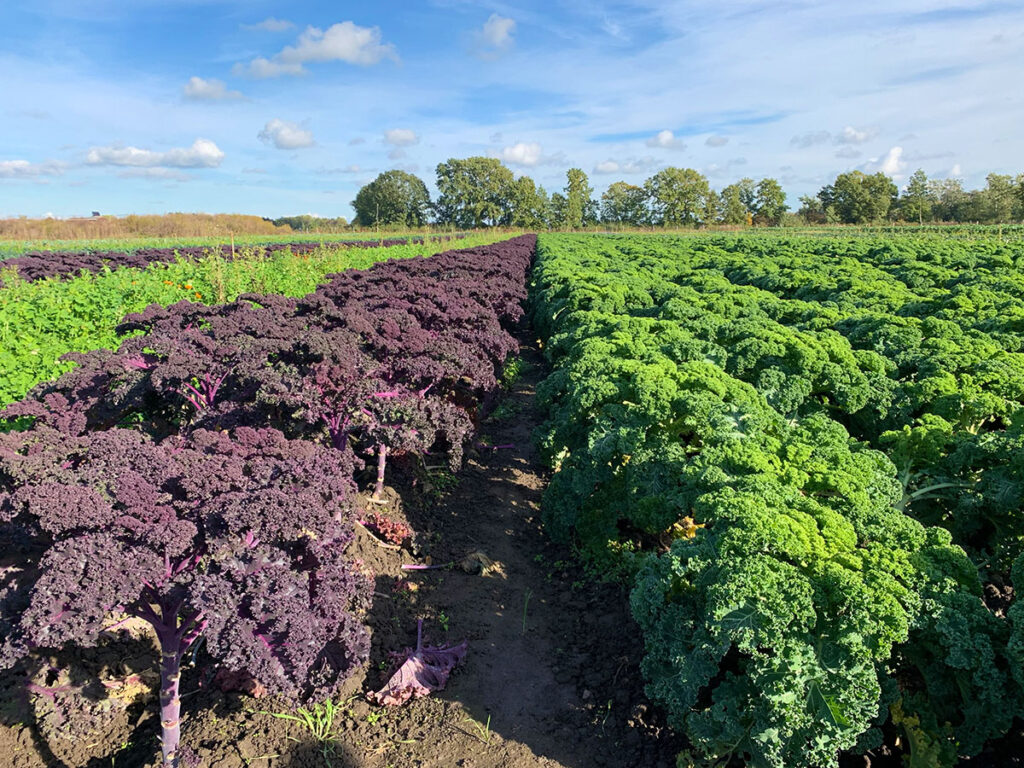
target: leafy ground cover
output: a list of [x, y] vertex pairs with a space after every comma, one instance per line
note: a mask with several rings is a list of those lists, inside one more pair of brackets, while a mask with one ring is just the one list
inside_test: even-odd
[[[226, 244], [230, 250], [232, 242], [236, 249], [260, 247], [269, 245], [282, 246], [301, 242], [321, 245], [372, 242], [380, 243], [381, 239], [396, 239], [408, 242], [430, 238], [431, 234], [394, 232], [314, 233], [291, 232], [284, 234], [237, 234], [230, 238], [227, 234], [212, 236], [142, 237], [136, 236], [65, 240], [58, 239], [42, 240], [0, 240], [0, 259], [22, 256], [29, 253], [104, 253], [131, 254], [141, 250], [220, 249]], [[439, 237], [450, 237], [449, 233]]]
[[692, 758], [723, 765], [737, 759], [770, 766], [834, 766], [840, 750], [868, 751], [880, 745], [887, 730], [900, 729], [916, 764], [951, 765], [1008, 731], [1021, 710], [1021, 615], [1011, 587], [1021, 570], [1020, 482], [1016, 459], [1024, 391], [1018, 382], [1023, 360], [1015, 319], [1020, 310], [1021, 245], [990, 240], [961, 243], [930, 239], [664, 238], [543, 236], [534, 275], [534, 320], [555, 369], [539, 390], [550, 416], [540, 432], [545, 457], [555, 472], [544, 500], [549, 528], [572, 540], [592, 566], [632, 581], [632, 610], [645, 635], [648, 690], [692, 743]]
[[170, 263], [185, 259], [198, 259], [212, 255], [232, 260], [239, 256], [246, 258], [267, 257], [279, 252], [288, 252], [294, 255], [306, 255], [318, 249], [339, 248], [381, 248], [402, 245], [422, 245], [428, 242], [441, 243], [464, 237], [460, 236], [443, 236], [311, 242], [277, 242], [242, 245], [233, 242], [204, 246], [182, 246], [135, 248], [123, 251], [108, 250], [88, 250], [46, 251], [31, 251], [5, 259], [2, 265], [4, 269], [15, 269], [22, 280], [34, 281], [51, 277], [75, 276], [85, 272], [96, 272], [105, 267], [112, 269], [123, 267], [143, 268], [152, 263]]
[[[29, 283], [0, 268], [4, 287], [0, 288], [0, 405], [19, 399], [34, 385], [71, 369], [72, 363], [59, 359], [68, 352], [84, 352], [101, 348], [115, 349], [120, 340], [115, 328], [125, 314], [140, 311], [152, 303], [167, 305], [184, 300], [206, 304], [226, 303], [245, 293], [279, 294], [296, 297], [312, 292], [330, 273], [352, 268], [365, 268], [381, 260], [437, 253], [448, 247], [441, 241], [426, 244], [354, 249], [320, 248], [296, 254], [289, 250], [269, 252], [240, 250], [233, 259], [210, 254], [197, 259], [188, 258], [152, 263], [144, 269], [103, 267], [97, 272], [61, 279], [51, 278]], [[461, 241], [468, 246], [492, 242], [500, 237], [482, 234]]]

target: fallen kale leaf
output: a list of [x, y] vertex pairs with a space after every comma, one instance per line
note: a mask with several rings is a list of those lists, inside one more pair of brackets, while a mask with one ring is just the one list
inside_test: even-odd
[[405, 660], [389, 680], [387, 685], [379, 691], [368, 693], [369, 700], [379, 704], [398, 706], [411, 699], [425, 696], [434, 691], [443, 689], [452, 670], [465, 654], [467, 649], [467, 640], [454, 647], [443, 646], [437, 647], [424, 646], [422, 642], [422, 619], [419, 619], [417, 631], [417, 645], [415, 651], [407, 650]]

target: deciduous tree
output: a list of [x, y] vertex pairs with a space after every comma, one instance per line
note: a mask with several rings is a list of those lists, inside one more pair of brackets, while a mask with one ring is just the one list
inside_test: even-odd
[[420, 226], [428, 221], [430, 210], [430, 197], [424, 182], [415, 175], [399, 170], [390, 170], [378, 175], [376, 179], [360, 189], [352, 205], [357, 214], [356, 223], [363, 226], [398, 224], [415, 227]]
[[644, 187], [650, 199], [654, 222], [667, 227], [691, 225], [702, 223], [705, 215], [707, 197], [712, 194], [708, 180], [695, 169], [668, 167], [646, 180]]
[[437, 165], [437, 186], [440, 194], [436, 206], [438, 223], [451, 224], [460, 228], [476, 228], [498, 225], [507, 219], [512, 205], [511, 201], [515, 180], [511, 171], [495, 158], [477, 156], [463, 159], [452, 158]]

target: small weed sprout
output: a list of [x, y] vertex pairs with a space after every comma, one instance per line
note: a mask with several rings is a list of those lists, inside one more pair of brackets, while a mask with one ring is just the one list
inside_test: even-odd
[[526, 630], [527, 620], [527, 614], [528, 604], [531, 597], [533, 593], [531, 589], [527, 589], [524, 596], [524, 603], [522, 621], [522, 634], [525, 634]]
[[468, 717], [463, 720], [463, 722], [468, 722], [472, 724], [474, 728], [476, 737], [484, 744], [490, 746], [491, 734], [490, 726], [491, 716], [489, 713], [487, 719], [485, 726], [473, 719]]

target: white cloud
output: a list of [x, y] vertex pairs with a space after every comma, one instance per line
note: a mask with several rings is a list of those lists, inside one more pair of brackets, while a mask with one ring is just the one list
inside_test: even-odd
[[501, 155], [501, 159], [505, 162], [515, 165], [530, 167], [540, 164], [544, 158], [542, 152], [542, 148], [540, 144], [535, 142], [531, 143], [518, 142], [517, 144], [503, 148]]
[[512, 18], [503, 17], [496, 13], [492, 13], [485, 23], [479, 33], [479, 38], [484, 47], [488, 49], [493, 53], [503, 52], [511, 48], [515, 41], [513, 36], [516, 30], [516, 22]]
[[256, 136], [265, 143], [272, 144], [278, 149], [294, 149], [312, 147], [315, 143], [312, 132], [303, 128], [297, 123], [272, 118]]
[[598, 175], [611, 174], [624, 174], [628, 175], [633, 174], [646, 173], [652, 170], [656, 165], [655, 159], [651, 157], [644, 157], [642, 158], [631, 158], [621, 161], [610, 159], [597, 164], [594, 168], [593, 172]]
[[414, 145], [418, 143], [420, 139], [415, 132], [409, 129], [394, 129], [385, 131], [384, 138], [384, 142], [393, 146], [402, 147]]
[[258, 56], [247, 64], [237, 63], [232, 71], [237, 75], [245, 75], [256, 78], [267, 78], [285, 75], [298, 75], [306, 73], [304, 64], [310, 62], [342, 61], [365, 66], [377, 63], [385, 57], [398, 61], [394, 45], [381, 43], [381, 31], [378, 27], [366, 28], [347, 21], [333, 25], [326, 30], [310, 26], [300, 35], [295, 45], [287, 46], [270, 59]]
[[103, 147], [94, 147], [89, 150], [86, 157], [86, 163], [92, 165], [103, 165], [141, 167], [209, 168], [219, 166], [225, 155], [214, 142], [198, 137], [190, 148], [176, 148], [161, 152], [137, 148], [132, 146], [115, 145]]
[[24, 178], [45, 175], [59, 175], [63, 173], [64, 165], [56, 161], [48, 161], [41, 163], [35, 163], [25, 160], [9, 160], [0, 162], [0, 178]]
[[903, 148], [899, 146], [894, 146], [881, 158], [872, 158], [865, 166], [869, 172], [881, 172], [895, 179], [900, 178], [907, 164], [902, 158]]
[[850, 146], [845, 146], [835, 152], [835, 157], [843, 159], [856, 159], [860, 157], [862, 152]]
[[729, 137], [714, 135], [716, 136], [709, 136], [705, 143], [707, 146], [715, 148], [721, 147], [727, 144], [729, 140]]
[[269, 60], [259, 56], [246, 65], [240, 63], [233, 66], [232, 73], [237, 76], [245, 76], [257, 79], [265, 79], [287, 75], [300, 75], [306, 72], [300, 63], [287, 63], [276, 60]]
[[673, 132], [669, 130], [663, 130], [645, 141], [645, 145], [649, 147], [675, 150], [680, 151], [685, 150], [686, 144], [680, 139], [674, 136]]
[[958, 163], [954, 164], [950, 171], [949, 176], [952, 177], [958, 177], [962, 176], [962, 172], [961, 165]]
[[217, 79], [204, 79], [197, 76], [192, 76], [183, 88], [183, 94], [186, 99], [197, 101], [214, 101], [235, 100], [243, 98], [242, 92], [227, 89], [225, 83]]
[[835, 138], [835, 144], [862, 144], [874, 138], [877, 134], [877, 129], [872, 128], [864, 129], [858, 129], [851, 126], [846, 126]]
[[372, 169], [363, 168], [357, 164], [353, 164], [340, 168], [335, 168], [321, 167], [316, 170], [316, 173], [322, 175], [372, 173]]
[[173, 181], [185, 182], [190, 181], [192, 177], [180, 171], [162, 167], [147, 167], [145, 168], [133, 168], [119, 173], [118, 176], [124, 178], [138, 178], [154, 180]]
[[270, 32], [282, 32], [295, 27], [292, 22], [285, 20], [277, 19], [273, 17], [269, 17], [263, 21], [252, 25], [242, 25], [242, 28], [248, 30], [258, 30]]
[[512, 49], [515, 43], [516, 21], [493, 12], [481, 28], [476, 29], [473, 33], [473, 47], [475, 55], [482, 59], [489, 60], [496, 59]]
[[387, 155], [389, 159], [394, 160], [402, 159], [406, 157], [406, 153], [403, 149], [399, 148], [393, 148]]
[[828, 142], [832, 135], [827, 131], [823, 130], [809, 132], [792, 137], [789, 143], [797, 148], [804, 149], [809, 148], [816, 145]]

